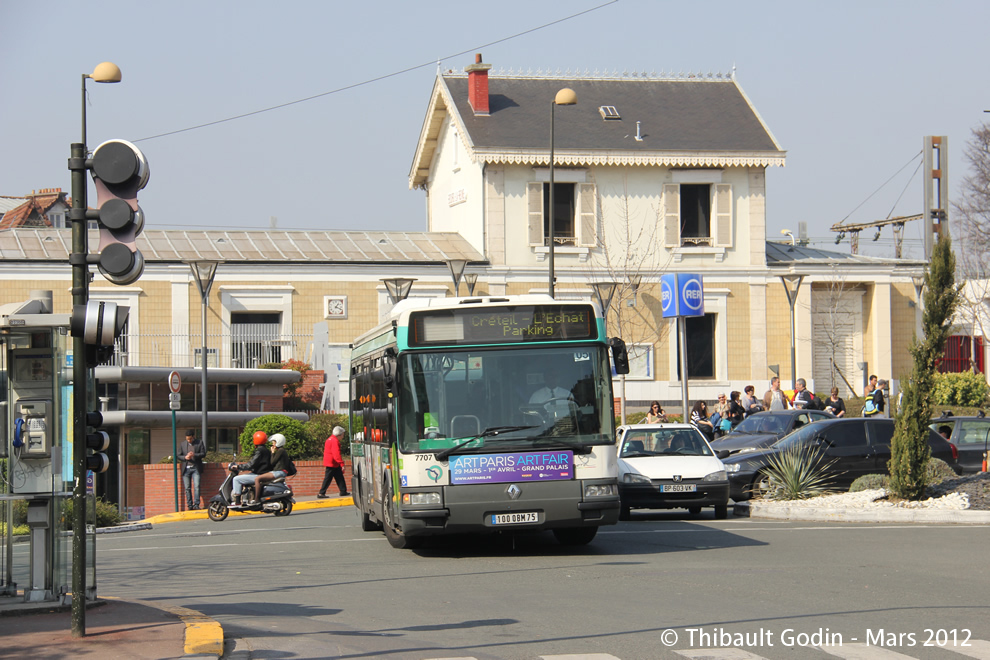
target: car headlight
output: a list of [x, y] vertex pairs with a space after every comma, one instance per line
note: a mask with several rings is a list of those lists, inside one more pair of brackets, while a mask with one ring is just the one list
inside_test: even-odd
[[707, 482], [716, 481], [723, 481], [727, 480], [727, 474], [726, 470], [721, 470], [709, 474], [704, 477], [703, 481]]
[[732, 463], [730, 464], [724, 464], [726, 473], [737, 473], [740, 471], [741, 465], [740, 463]]
[[584, 495], [586, 498], [595, 497], [613, 497], [618, 495], [617, 485], [613, 483], [600, 484], [590, 483], [586, 483], [584, 486]]
[[651, 483], [651, 479], [645, 475], [640, 474], [636, 473], [624, 473], [621, 480], [625, 483]]
[[403, 493], [402, 500], [403, 505], [440, 505], [442, 502], [441, 496], [439, 492], [418, 492], [414, 493]]

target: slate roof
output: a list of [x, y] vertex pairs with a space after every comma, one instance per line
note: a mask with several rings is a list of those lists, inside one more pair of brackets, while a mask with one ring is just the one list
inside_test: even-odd
[[[556, 107], [555, 132], [555, 161], [564, 165], [661, 165], [691, 167], [713, 167], [737, 165], [784, 165], [785, 154], [734, 78], [728, 76], [668, 78], [634, 76], [604, 77], [512, 76], [488, 75], [490, 115], [476, 115], [468, 102], [468, 75], [449, 72], [438, 77], [410, 175], [410, 187], [424, 186], [444, 115], [452, 114], [465, 133], [463, 139], [472, 159], [494, 162], [548, 164], [551, 102], [558, 90], [567, 86], [577, 93], [577, 105]], [[598, 109], [602, 106], [614, 106], [621, 119], [605, 120]]]
[[[323, 231], [283, 231], [275, 230], [235, 231], [145, 230], [138, 237], [137, 242], [146, 262], [178, 262], [200, 259], [214, 259], [232, 263], [243, 262], [253, 263], [262, 262], [282, 263], [293, 262], [340, 263], [437, 263], [453, 258], [466, 259], [470, 262], [485, 262], [486, 258], [457, 233], [447, 232]], [[71, 248], [71, 230], [21, 228], [0, 230], [0, 261], [67, 261]], [[90, 251], [95, 252], [99, 242], [99, 231], [90, 229], [88, 239]]]

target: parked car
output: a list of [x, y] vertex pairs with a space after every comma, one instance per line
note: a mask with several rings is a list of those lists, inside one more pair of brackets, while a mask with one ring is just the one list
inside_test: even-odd
[[963, 474], [981, 472], [984, 453], [990, 444], [990, 417], [968, 416], [957, 417], [949, 415], [935, 419], [929, 427], [938, 433], [946, 426], [950, 433], [949, 442], [957, 447], [959, 458], [958, 462]]
[[833, 415], [824, 411], [796, 409], [783, 411], [766, 411], [753, 414], [747, 417], [730, 432], [712, 442], [712, 448], [717, 451], [726, 450], [732, 455], [743, 450], [757, 450], [771, 446], [784, 436], [811, 422], [827, 419], [834, 419]]
[[713, 507], [716, 519], [727, 518], [729, 489], [724, 466], [701, 432], [691, 424], [621, 425], [618, 430], [619, 493], [621, 502], [620, 519], [628, 520], [632, 508], [650, 508], [655, 509], [686, 508], [693, 515], [699, 514], [703, 507]]
[[[803, 427], [785, 437], [769, 448], [754, 452], [738, 453], [723, 459], [729, 481], [731, 499], [738, 501], [758, 497], [768, 491], [769, 479], [767, 470], [773, 458], [794, 447], [806, 448], [821, 447], [825, 463], [831, 461], [827, 468], [831, 486], [838, 490], [846, 490], [855, 479], [866, 474], [887, 474], [891, 455], [890, 444], [894, 430], [894, 420], [886, 418], [840, 418], [820, 421]], [[931, 455], [944, 461], [959, 472], [956, 448], [934, 431], [929, 431]]]

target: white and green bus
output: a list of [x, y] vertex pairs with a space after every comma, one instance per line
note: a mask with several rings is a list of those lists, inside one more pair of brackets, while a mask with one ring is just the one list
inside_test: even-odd
[[352, 492], [364, 531], [382, 529], [392, 547], [409, 548], [430, 535], [550, 529], [561, 543], [575, 545], [590, 543], [601, 525], [616, 524], [619, 511], [610, 347], [618, 374], [629, 371], [624, 343], [616, 337], [608, 341], [600, 308], [593, 303], [557, 301], [544, 294], [493, 298], [408, 299], [397, 304], [386, 321], [357, 340], [353, 346], [350, 376], [351, 453], [353, 461]]

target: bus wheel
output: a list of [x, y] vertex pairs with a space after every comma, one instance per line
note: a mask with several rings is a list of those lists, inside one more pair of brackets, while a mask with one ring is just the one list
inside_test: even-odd
[[598, 526], [592, 526], [590, 527], [581, 527], [554, 529], [553, 533], [559, 543], [566, 546], [576, 546], [585, 545], [591, 542], [597, 534]]
[[408, 537], [396, 528], [397, 509], [393, 496], [393, 492], [390, 484], [386, 488], [383, 504], [383, 514], [384, 518], [382, 526], [385, 535], [389, 543], [393, 548], [400, 549], [410, 549], [418, 545], [415, 540]]

